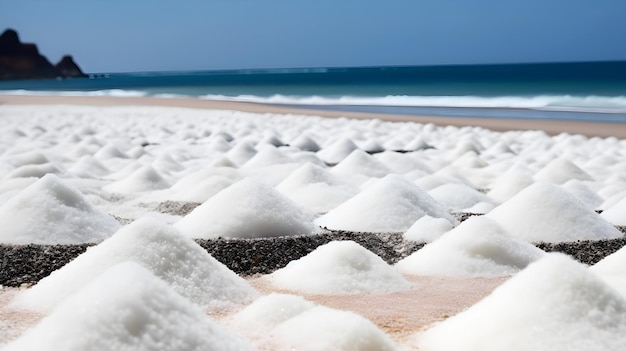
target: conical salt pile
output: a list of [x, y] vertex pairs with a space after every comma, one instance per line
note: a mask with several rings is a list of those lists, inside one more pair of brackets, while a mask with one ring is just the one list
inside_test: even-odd
[[495, 222], [483, 216], [476, 216], [468, 219], [452, 230], [446, 233], [438, 239], [395, 264], [399, 271], [407, 274], [424, 275], [463, 276], [471, 277], [482, 276], [502, 276], [516, 273], [543, 256], [544, 252], [530, 244], [518, 238], [511, 237]]
[[49, 310], [73, 292], [79, 289], [111, 266], [124, 261], [134, 261], [146, 267], [154, 274], [172, 286], [177, 293], [198, 304], [213, 309], [221, 309], [246, 303], [256, 296], [256, 292], [240, 277], [212, 257], [202, 248], [189, 238], [184, 237], [167, 225], [146, 217], [122, 228], [109, 239], [90, 249], [25, 292], [14, 303], [35, 310]]
[[582, 265], [561, 254], [549, 254], [509, 280], [484, 299], [463, 312], [436, 325], [416, 337], [417, 346], [424, 351], [447, 351], [451, 350], [484, 351], [520, 350], [539, 351], [562, 351], [577, 350], [586, 351], [626, 349], [626, 300]]
[[626, 247], [622, 247], [622, 248], [606, 257], [592, 266], [590, 270], [594, 273], [602, 278], [606, 282], [618, 291], [624, 296], [626, 296]]
[[276, 271], [269, 276], [270, 281], [279, 288], [315, 294], [346, 294], [400, 291], [409, 287], [409, 283], [398, 273], [378, 256], [352, 241], [334, 241], [319, 247], [309, 254], [297, 260], [291, 262], [285, 267]]
[[568, 160], [563, 158], [556, 158], [549, 163], [535, 175], [535, 180], [542, 181], [558, 184], [563, 184], [572, 179], [585, 180], [594, 180], [590, 175], [575, 164]]
[[126, 177], [114, 183], [107, 185], [104, 189], [107, 191], [115, 193], [132, 193], [156, 190], [168, 188], [170, 185], [166, 179], [150, 165], [146, 165], [136, 170]]
[[273, 350], [327, 350], [374, 351], [397, 350], [398, 346], [382, 331], [375, 324], [359, 315], [352, 312], [338, 310], [316, 305], [297, 296], [282, 294], [272, 294], [259, 298], [232, 318], [229, 323], [239, 331], [256, 339], [260, 339], [263, 346]]
[[127, 350], [152, 351], [251, 350], [251, 346], [235, 334], [223, 328], [206, 316], [201, 309], [173, 291], [167, 284], [136, 263], [126, 262], [115, 266], [98, 276], [94, 280], [57, 306], [52, 313], [43, 319], [39, 323], [3, 349], [7, 351], [43, 350], [74, 351], [109, 351]]
[[92, 206], [79, 191], [66, 184], [54, 174], [48, 174], [26, 188], [5, 203], [0, 208], [0, 242], [15, 244], [73, 244], [102, 241], [109, 236], [119, 228], [119, 224], [113, 217], [101, 212]]
[[445, 208], [417, 186], [400, 176], [392, 174], [382, 178], [342, 204], [316, 220], [315, 224], [331, 229], [370, 232], [406, 232], [416, 220], [427, 214], [433, 217], [448, 219], [452, 224], [457, 222]]
[[329, 172], [326, 168], [307, 162], [294, 171], [279, 184], [276, 189], [300, 205], [316, 213], [324, 213], [338, 206], [355, 194], [357, 190], [352, 186], [342, 182], [335, 176]]
[[573, 196], [559, 186], [547, 183], [535, 183], [520, 192], [515, 196], [491, 211], [487, 216], [500, 224], [505, 230], [513, 235], [531, 242], [557, 242], [583, 240], [593, 240], [615, 238], [623, 236], [621, 232]]
[[236, 237], [269, 237], [312, 233], [316, 229], [311, 221], [312, 215], [272, 188], [248, 178], [246, 178], [217, 193], [178, 222], [174, 226], [186, 235], [193, 238]]
[[601, 213], [601, 217], [609, 222], [614, 225], [626, 226], [626, 195], [624, 198]]

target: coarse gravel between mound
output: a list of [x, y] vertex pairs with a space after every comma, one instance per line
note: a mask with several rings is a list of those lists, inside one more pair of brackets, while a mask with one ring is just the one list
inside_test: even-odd
[[[378, 255], [389, 264], [393, 264], [422, 248], [425, 244], [404, 240], [401, 233], [373, 233], [326, 230], [320, 234], [248, 239], [231, 238], [199, 239], [194, 240], [216, 259], [238, 274], [245, 276], [260, 274], [267, 274], [284, 267], [291, 261], [301, 258], [322, 245], [334, 240], [352, 240]], [[0, 244], [0, 285], [11, 287], [29, 286], [34, 284], [87, 250], [92, 244], [60, 245], [14, 245]], [[534, 243], [539, 248], [548, 252], [562, 252], [585, 264], [592, 265], [626, 245], [626, 236], [617, 239], [552, 243]], [[193, 205], [173, 203], [161, 206], [177, 214], [193, 209]], [[478, 214], [459, 213], [455, 215], [461, 221]], [[617, 227], [621, 231], [626, 234], [626, 227]]]

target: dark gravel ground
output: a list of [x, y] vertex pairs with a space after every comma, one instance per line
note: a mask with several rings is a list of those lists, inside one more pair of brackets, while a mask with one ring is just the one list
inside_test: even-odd
[[[360, 233], [329, 230], [322, 234], [285, 237], [250, 239], [232, 239], [222, 238], [195, 241], [208, 251], [211, 255], [237, 273], [243, 275], [266, 274], [283, 267], [293, 260], [303, 257], [319, 246], [334, 240], [353, 240], [379, 256], [388, 263], [392, 264], [420, 249], [424, 244], [405, 241], [400, 233]], [[91, 245], [0, 245], [0, 285], [14, 287], [32, 285], [84, 252]], [[566, 253], [584, 264], [593, 264], [626, 245], [626, 237], [612, 240], [584, 241], [561, 243], [538, 243], [534, 245], [545, 251], [552, 252], [556, 251]], [[620, 230], [626, 234], [626, 228], [621, 226]]]

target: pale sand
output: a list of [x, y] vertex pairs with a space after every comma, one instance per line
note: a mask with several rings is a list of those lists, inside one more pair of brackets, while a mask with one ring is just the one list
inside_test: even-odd
[[561, 121], [485, 118], [466, 118], [401, 115], [302, 109], [285, 106], [253, 103], [220, 101], [189, 98], [120, 97], [62, 96], [0, 95], [0, 105], [78, 105], [101, 106], [150, 106], [181, 107], [201, 109], [234, 110], [246, 112], [307, 115], [336, 118], [341, 117], [360, 119], [379, 119], [388, 121], [430, 123], [443, 126], [477, 126], [496, 131], [523, 130], [542, 130], [551, 135], [562, 133], [579, 134], [590, 136], [626, 138], [626, 124], [616, 123]]
[[506, 281], [509, 277], [483, 278], [462, 278], [419, 276], [406, 276], [412, 284], [412, 288], [406, 291], [386, 294], [325, 295], [309, 295], [274, 288], [263, 276], [247, 279], [255, 288], [264, 294], [274, 292], [295, 294], [315, 303], [333, 308], [354, 312], [372, 321], [380, 328], [398, 342], [406, 342], [408, 337], [436, 322], [441, 321], [466, 309], [488, 295], [497, 287]]
[[[414, 276], [406, 276], [412, 282], [412, 288], [406, 291], [387, 294], [325, 295], [310, 295], [291, 292], [274, 288], [262, 275], [246, 279], [258, 290], [265, 295], [274, 292], [297, 294], [314, 303], [342, 310], [352, 311], [370, 320], [396, 341], [402, 343], [407, 341], [410, 336], [436, 322], [441, 321], [466, 309], [488, 295], [498, 286], [508, 279], [508, 277], [490, 278], [457, 278]], [[17, 288], [0, 288], [0, 345], [19, 337], [24, 331], [33, 326], [42, 318], [40, 314], [12, 309], [7, 306], [20, 289]], [[219, 319], [227, 317], [229, 313], [212, 313], [211, 317]]]

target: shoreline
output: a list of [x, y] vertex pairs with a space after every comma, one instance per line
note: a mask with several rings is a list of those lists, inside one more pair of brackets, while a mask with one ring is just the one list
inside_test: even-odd
[[310, 109], [287, 106], [245, 102], [238, 102], [192, 98], [125, 97], [99, 96], [69, 96], [47, 95], [0, 95], [0, 105], [66, 105], [89, 106], [147, 106], [223, 110], [232, 110], [244, 112], [257, 113], [287, 114], [317, 116], [329, 118], [376, 119], [393, 122], [403, 122], [430, 123], [440, 126], [450, 126], [463, 127], [467, 126], [480, 127], [500, 132], [518, 130], [541, 130], [551, 135], [556, 135], [561, 133], [580, 134], [589, 137], [614, 137], [626, 140], [626, 127], [616, 127], [615, 123], [601, 122], [541, 120], [494, 118], [448, 117], [352, 112], [348, 112], [318, 109]]

